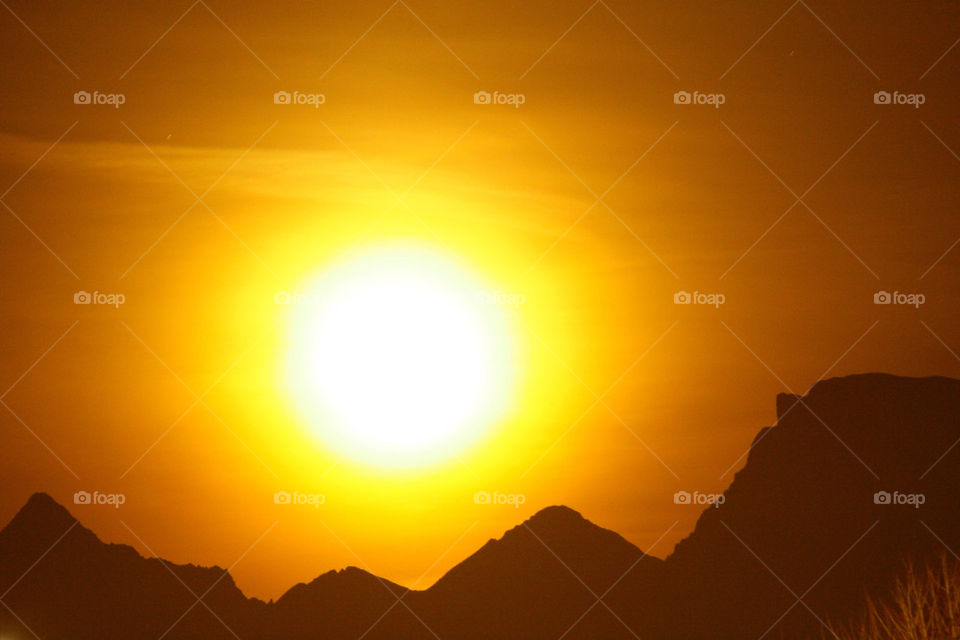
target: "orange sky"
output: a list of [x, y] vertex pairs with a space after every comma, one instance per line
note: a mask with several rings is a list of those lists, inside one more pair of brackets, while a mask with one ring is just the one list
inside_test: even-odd
[[[822, 376], [882, 370], [907, 375], [960, 375], [957, 291], [960, 177], [958, 103], [960, 8], [955, 3], [741, 2], [453, 3], [250, 3], [205, 1], [156, 4], [12, 2], [0, 15], [4, 100], [0, 106], [0, 350], [0, 432], [7, 456], [0, 477], [0, 520], [7, 520], [33, 491], [44, 490], [68, 504], [77, 490], [125, 493], [121, 509], [69, 507], [102, 537], [177, 561], [230, 566], [244, 592], [267, 598], [329, 569], [355, 564], [403, 584], [424, 587], [483, 543], [546, 505], [565, 503], [593, 520], [662, 557], [692, 528], [699, 509], [672, 503], [675, 490], [720, 492], [758, 429], [773, 422], [775, 393], [804, 390]], [[457, 259], [497, 291], [524, 295], [524, 304], [510, 313], [525, 371], [509, 413], [480, 444], [442, 466], [398, 475], [343, 461], [303, 424], [281, 384], [288, 308], [273, 303], [350, 248], [409, 241]], [[283, 509], [271, 500], [277, 490], [323, 493], [320, 509]], [[72, 303], [76, 290], [122, 293], [120, 308]], [[924, 294], [922, 307], [873, 304], [878, 290]], [[521, 507], [474, 505], [477, 490], [524, 495]], [[673, 304], [677, 291], [722, 293], [722, 307]], [[122, 106], [74, 104], [76, 91], [124, 94]], [[275, 91], [324, 94], [321, 106], [274, 104]], [[477, 90], [525, 96], [521, 106], [474, 104]], [[922, 106], [873, 103], [876, 91], [924, 95]], [[723, 105], [674, 104], [677, 91], [724, 95]]]

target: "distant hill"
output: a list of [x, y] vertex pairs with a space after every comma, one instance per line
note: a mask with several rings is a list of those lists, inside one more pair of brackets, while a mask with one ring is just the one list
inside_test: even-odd
[[[778, 398], [778, 423], [757, 436], [746, 463], [727, 490], [724, 505], [704, 510], [693, 532], [679, 543], [667, 561], [676, 606], [695, 601], [706, 615], [683, 618], [683, 628], [692, 635], [711, 633], [716, 637], [757, 637], [775, 624], [772, 637], [791, 629], [820, 629], [820, 622], [803, 604], [797, 604], [783, 620], [779, 617], [804, 593], [804, 602], [822, 619], [842, 617], [860, 602], [865, 592], [888, 586], [906, 558], [931, 558], [949, 547], [960, 551], [960, 449], [952, 449], [960, 437], [960, 381], [941, 377], [907, 378], [881, 374], [864, 374], [822, 381], [813, 386], [800, 404], [791, 395]], [[878, 492], [925, 495], [925, 502], [919, 509], [907, 504], [875, 504], [874, 495]]]
[[[30, 637], [25, 625], [42, 640], [197, 638], [282, 639], [432, 639], [436, 640], [597, 638], [692, 639], [818, 636], [822, 621], [841, 619], [857, 611], [865, 592], [886, 588], [907, 559], [933, 559], [947, 546], [960, 551], [960, 445], [960, 381], [944, 378], [905, 378], [878, 373], [820, 381], [802, 398], [784, 394], [777, 398], [778, 422], [758, 433], [743, 469], [737, 473], [720, 506], [705, 508], [693, 532], [664, 560], [652, 558], [614, 532], [596, 526], [568, 507], [549, 507], [472, 554], [425, 591], [411, 591], [354, 567], [324, 574], [309, 583], [296, 585], [274, 603], [245, 598], [225, 571], [144, 558], [129, 546], [103, 543], [46, 494], [35, 494], [0, 533], [0, 595], [0, 636]], [[914, 493], [923, 496], [923, 505], [895, 503]]]
[[590, 630], [593, 637], [617, 637], [628, 631], [600, 604], [581, 620], [582, 615], [628, 571], [639, 580], [653, 584], [657, 582], [663, 561], [649, 556], [614, 532], [598, 527], [567, 507], [555, 506], [544, 509], [522, 524], [510, 530], [500, 540], [490, 540], [479, 550], [452, 569], [434, 585], [414, 599], [414, 609], [440, 637], [475, 638], [529, 638], [534, 631], [537, 637], [559, 637], [576, 623], [579, 630]]
[[[104, 543], [75, 520], [68, 511], [46, 494], [34, 494], [0, 534], [0, 594], [9, 591], [2, 599], [30, 629], [17, 633], [15, 637], [68, 638], [158, 638], [170, 629], [167, 638], [233, 638], [232, 634], [202, 605], [192, 606], [199, 596], [209, 590], [203, 601], [230, 626], [250, 626], [264, 610], [264, 602], [245, 597], [236, 586], [231, 576], [221, 568], [174, 564], [160, 559], [146, 559], [130, 546]], [[7, 609], [3, 609], [3, 631], [19, 628], [20, 624]]]

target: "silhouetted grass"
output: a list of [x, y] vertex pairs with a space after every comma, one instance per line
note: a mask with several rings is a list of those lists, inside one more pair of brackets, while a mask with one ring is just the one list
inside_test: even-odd
[[[910, 562], [888, 596], [880, 598], [872, 597], [867, 600], [864, 612], [859, 620], [835, 629], [838, 640], [954, 640], [960, 638], [960, 563], [944, 555], [936, 562], [923, 567]], [[830, 634], [824, 629], [823, 638], [832, 638]]]

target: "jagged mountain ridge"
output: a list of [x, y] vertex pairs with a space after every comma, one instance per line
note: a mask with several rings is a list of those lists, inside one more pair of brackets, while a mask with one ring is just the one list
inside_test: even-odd
[[[132, 547], [102, 543], [48, 496], [36, 494], [0, 534], [0, 594], [62, 534], [64, 539], [11, 590], [5, 601], [42, 638], [158, 638], [226, 637], [257, 638], [453, 638], [613, 638], [720, 638], [757, 637], [772, 629], [775, 638], [817, 633], [821, 620], [841, 617], [856, 607], [864, 591], [885, 586], [906, 557], [930, 558], [948, 545], [960, 549], [960, 524], [955, 506], [960, 498], [960, 466], [955, 455], [944, 455], [960, 436], [960, 381], [944, 378], [905, 378], [877, 373], [819, 381], [801, 400], [783, 393], [778, 399], [778, 422], [757, 435], [744, 467], [735, 476], [719, 508], [705, 508], [695, 528], [665, 560], [650, 557], [612, 531], [597, 527], [568, 507], [550, 507], [480, 548], [425, 591], [410, 591], [356, 568], [323, 574], [309, 583], [296, 585], [273, 604], [244, 597], [223, 570], [143, 558]], [[923, 492], [927, 498], [922, 510], [873, 503], [876, 491]], [[180, 619], [198, 596], [215, 583], [209, 595]], [[0, 609], [3, 629], [20, 623]]]

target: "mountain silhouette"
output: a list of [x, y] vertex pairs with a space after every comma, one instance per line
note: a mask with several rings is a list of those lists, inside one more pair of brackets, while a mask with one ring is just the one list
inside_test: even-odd
[[[756, 437], [745, 465], [736, 475], [719, 508], [705, 509], [692, 533], [667, 558], [674, 608], [691, 601], [701, 608], [701, 615], [681, 618], [682, 635], [724, 637], [757, 637], [775, 626], [771, 633], [810, 630], [819, 636], [820, 620], [839, 619], [861, 602], [864, 592], [885, 588], [908, 557], [922, 561], [950, 549], [960, 549], [960, 514], [956, 508], [960, 497], [960, 451], [952, 449], [960, 437], [960, 381], [941, 377], [907, 378], [881, 374], [864, 374], [822, 381], [813, 386], [800, 403], [795, 396], [782, 395], [777, 399], [778, 422]], [[923, 494], [925, 502], [919, 509], [907, 504], [875, 504], [875, 493]], [[780, 618], [803, 595], [803, 601]]]
[[103, 543], [47, 494], [35, 494], [0, 533], [0, 602], [0, 635], [37, 636], [43, 640], [195, 638], [288, 639], [343, 638], [472, 640], [482, 638], [673, 638], [818, 637], [823, 624], [857, 613], [866, 593], [886, 589], [906, 560], [931, 560], [948, 548], [960, 549], [960, 451], [953, 448], [960, 438], [960, 381], [941, 377], [907, 378], [878, 373], [819, 381], [802, 397], [784, 393], [776, 398], [778, 421], [757, 433], [744, 465], [725, 492], [722, 504], [705, 508], [694, 529], [665, 560], [651, 557], [616, 533], [593, 524], [568, 507], [550, 506], [468, 556], [427, 590], [412, 591], [354, 567], [328, 572], [307, 583], [295, 585], [274, 603], [244, 597], [226, 571], [145, 558], [129, 546]]
[[439, 637], [484, 638], [492, 633], [501, 638], [529, 638], [534, 629], [537, 637], [558, 637], [574, 625], [596, 637], [618, 637], [628, 631], [602, 607], [596, 608], [597, 598], [604, 594], [629, 572], [653, 584], [663, 561], [649, 556], [613, 531], [596, 526], [568, 507], [554, 506], [540, 511], [527, 521], [508, 531], [499, 540], [490, 540], [479, 550], [452, 569], [430, 588], [414, 597], [411, 606]]
[[[232, 638], [232, 634], [216, 619], [219, 615], [232, 626], [240, 627], [252, 625], [265, 603], [244, 597], [224, 568], [174, 564], [161, 559], [143, 557], [130, 546], [104, 543], [92, 532], [84, 527], [48, 495], [39, 493], [33, 496], [0, 533], [0, 595], [9, 608], [3, 620], [3, 629], [21, 628], [27, 624], [29, 631], [43, 638], [132, 637], [160, 636], [170, 629], [167, 637], [202, 638]], [[205, 592], [204, 601], [209, 608], [194, 603]], [[21, 620], [12, 619], [11, 609]]]
[[266, 638], [358, 638], [377, 624], [386, 623], [398, 633], [405, 629], [404, 637], [417, 637], [411, 633], [417, 623], [402, 606], [396, 611], [398, 597], [407, 597], [409, 590], [356, 567], [348, 567], [342, 570], [326, 572], [309, 583], [294, 586], [272, 605], [258, 636]]

